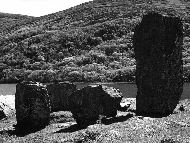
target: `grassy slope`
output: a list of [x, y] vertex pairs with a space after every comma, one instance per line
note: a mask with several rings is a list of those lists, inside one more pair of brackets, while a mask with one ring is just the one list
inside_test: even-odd
[[[82, 81], [121, 81], [121, 79], [125, 81], [133, 81], [135, 62], [132, 44], [133, 28], [141, 19], [143, 14], [153, 10], [168, 14], [180, 16], [184, 22], [184, 52], [183, 50], [184, 62], [188, 72], [190, 60], [189, 45], [190, 47], [190, 37], [189, 39], [190, 29], [189, 2], [184, 0], [154, 0], [144, 1], [138, 0], [134, 1], [122, 0], [105, 0], [103, 1], [95, 0], [92, 2], [88, 2], [66, 10], [36, 18], [25, 19], [20, 23], [12, 27], [1, 32], [0, 49], [0, 70], [4, 74], [0, 74], [0, 82], [16, 82], [25, 79], [30, 79], [45, 82], [49, 82], [52, 78], [47, 78], [53, 75], [53, 79], [59, 80]], [[185, 73], [187, 80], [190, 78], [189, 73]], [[121, 75], [126, 77], [120, 78]], [[5, 19], [8, 21], [8, 17]]]

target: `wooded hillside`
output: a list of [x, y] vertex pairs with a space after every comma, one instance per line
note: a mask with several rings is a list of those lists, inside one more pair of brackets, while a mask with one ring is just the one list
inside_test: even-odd
[[184, 37], [183, 55], [184, 67], [184, 79], [189, 82], [190, 78], [190, 8], [190, 2], [187, 0], [125, 0], [94, 0], [63, 11], [39, 17], [33, 17], [17, 15], [5, 14], [1, 13], [0, 16], [1, 21], [0, 26], [0, 83], [11, 82], [18, 82], [25, 79], [33, 80], [42, 82], [61, 81], [95, 81], [103, 82], [108, 81], [134, 81], [135, 77], [135, 64], [132, 40], [134, 26], [141, 21], [143, 15], [150, 11], [156, 11], [170, 15], [180, 16], [183, 21]]

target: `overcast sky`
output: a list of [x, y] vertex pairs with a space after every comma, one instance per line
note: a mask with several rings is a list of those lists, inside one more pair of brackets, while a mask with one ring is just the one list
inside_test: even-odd
[[77, 5], [86, 2], [91, 1], [93, 0], [0, 0], [0, 12], [10, 13], [27, 15], [32, 16], [40, 16], [56, 12], [61, 11], [66, 9]]

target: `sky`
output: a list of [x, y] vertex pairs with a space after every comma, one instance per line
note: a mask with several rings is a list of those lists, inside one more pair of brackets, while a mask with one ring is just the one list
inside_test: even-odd
[[69, 8], [80, 4], [86, 2], [91, 1], [93, 0], [0, 0], [0, 12], [16, 14], [20, 14], [32, 16], [41, 16], [52, 13], [64, 10]]

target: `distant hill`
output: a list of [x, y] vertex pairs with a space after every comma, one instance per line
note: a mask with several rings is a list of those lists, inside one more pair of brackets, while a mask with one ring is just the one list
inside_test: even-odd
[[11, 28], [15, 27], [21, 23], [25, 21], [33, 19], [34, 17], [29, 16], [25, 15], [16, 14], [2, 13], [0, 11], [0, 32], [2, 36], [4, 36], [2, 35], [6, 32], [4, 31], [9, 32], [10, 32]]
[[[187, 0], [106, 0], [95, 0], [71, 8], [63, 11], [39, 17], [32, 17], [16, 15], [0, 14], [2, 28], [0, 28], [0, 74], [0, 82], [17, 82], [20, 80], [27, 79], [48, 82], [53, 80], [88, 81], [134, 81], [135, 62], [132, 43], [133, 29], [137, 23], [141, 21], [142, 15], [150, 11], [156, 11], [170, 15], [180, 16], [183, 20], [184, 26], [184, 44], [183, 57], [186, 70], [190, 69], [190, 35], [190, 2]], [[185, 75], [186, 80], [190, 79], [188, 71]]]

